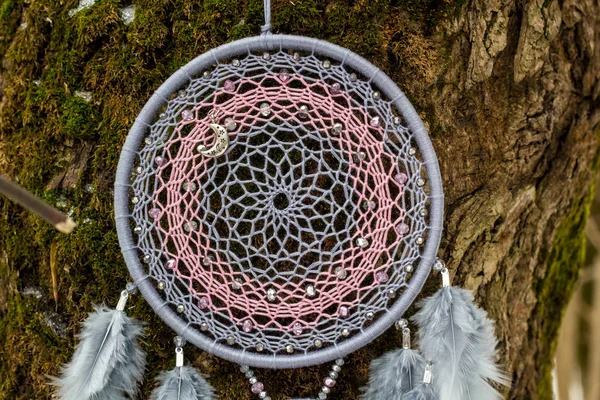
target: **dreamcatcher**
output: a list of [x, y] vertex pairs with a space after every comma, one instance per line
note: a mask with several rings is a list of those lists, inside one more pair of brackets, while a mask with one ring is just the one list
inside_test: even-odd
[[[144, 355], [138, 346], [139, 324], [123, 313], [127, 297], [138, 289], [159, 316], [178, 334], [175, 345], [176, 368], [161, 375], [154, 399], [216, 399], [208, 382], [193, 368], [183, 365], [183, 346], [186, 342], [240, 365], [258, 399], [270, 399], [265, 385], [256, 379], [251, 368], [297, 368], [331, 362], [332, 367], [317, 398], [326, 399], [336, 384], [346, 355], [362, 347], [395, 324], [403, 333], [402, 348], [375, 360], [365, 400], [420, 399], [500, 399], [494, 385], [508, 383], [497, 366], [493, 323], [475, 306], [470, 292], [450, 287], [448, 271], [436, 256], [442, 231], [443, 195], [437, 159], [423, 123], [402, 91], [379, 69], [347, 49], [312, 38], [270, 34], [270, 4], [265, 0], [266, 23], [261, 36], [240, 40], [209, 51], [177, 71], [157, 90], [139, 114], [122, 149], [115, 185], [115, 214], [121, 250], [134, 281], [123, 292], [115, 311], [100, 307], [86, 320], [74, 358], [55, 381], [60, 399], [123, 399], [134, 395], [144, 369]], [[408, 322], [400, 318], [419, 293], [432, 267], [443, 275], [443, 289], [425, 301], [414, 320], [419, 327], [419, 350], [411, 350]]]

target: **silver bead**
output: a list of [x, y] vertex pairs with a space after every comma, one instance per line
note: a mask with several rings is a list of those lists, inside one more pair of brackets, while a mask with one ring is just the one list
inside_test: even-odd
[[254, 384], [258, 382], [258, 379], [256, 377], [252, 377], [249, 379], [249, 383], [253, 385]]
[[178, 97], [182, 99], [186, 97], [186, 91], [184, 90], [180, 90], [178, 93]]
[[336, 365], [341, 367], [342, 366], [343, 366], [345, 362], [344, 361], [341, 357], [340, 359], [336, 359], [335, 363]]
[[225, 122], [225, 126], [228, 131], [233, 131], [237, 128], [237, 124], [232, 118], [228, 118], [223, 122]]
[[375, 100], [379, 100], [381, 97], [381, 96], [380, 92], [376, 91], [374, 92], [373, 93], [373, 97]]
[[136, 170], [135, 170], [137, 174], [141, 174], [143, 171], [142, 167], [140, 166], [136, 167]]
[[408, 321], [405, 319], [403, 318], [395, 322], [395, 328], [400, 331], [401, 331], [408, 326]]
[[164, 281], [159, 281], [157, 285], [158, 289], [163, 290], [165, 289], [166, 285]]
[[366, 319], [369, 320], [373, 320], [374, 318], [374, 313], [372, 312], [368, 312], [366, 315]]
[[342, 336], [346, 337], [350, 335], [350, 333], [349, 329], [345, 328], [341, 331]]
[[309, 298], [314, 298], [316, 295], [316, 291], [313, 285], [307, 285], [305, 291], [306, 289], [306, 293]]
[[327, 394], [321, 392], [320, 394], [319, 392], [318, 398], [319, 396], [319, 400], [326, 400], [327, 398]]
[[208, 266], [212, 264], [211, 263], [215, 261], [213, 256], [208, 255], [210, 256], [205, 257], [202, 259], [202, 263], [204, 266]]
[[211, 77], [211, 73], [208, 71], [204, 71], [203, 74], [203, 78], [207, 79]]
[[329, 374], [329, 378], [330, 377], [335, 380], [336, 379], [338, 378], [339, 374], [337, 372], [333, 371], [332, 370]]
[[356, 243], [359, 247], [364, 248], [368, 246], [369, 244], [369, 242], [364, 238], [358, 238], [356, 241]]
[[419, 245], [423, 244], [424, 242], [424, 241], [423, 237], [419, 237], [416, 239], [416, 243]]
[[358, 81], [357, 80], [357, 75], [355, 73], [351, 73], [349, 76], [349, 80], [352, 82]]
[[445, 262], [442, 259], [438, 258], [437, 257], [436, 261], [433, 266], [434, 271], [441, 272], [446, 266]]
[[286, 346], [286, 352], [291, 354], [292, 353], [294, 352], [294, 346], [290, 344]]
[[332, 371], [337, 372], [337, 373], [341, 372], [341, 366], [337, 365], [333, 365], [335, 366], [332, 366]]
[[267, 393], [265, 391], [261, 391], [258, 396], [260, 397], [258, 398], [265, 399], [267, 397]]
[[245, 374], [246, 378], [248, 378], [248, 379], [252, 377], [253, 375], [254, 377], [254, 372], [251, 370], [247, 371]]
[[265, 117], [270, 115], [271, 113], [270, 107], [268, 103], [263, 103], [260, 105], [260, 109], [261, 115], [265, 116]]
[[321, 340], [319, 339], [315, 339], [313, 343], [316, 348], [318, 348], [322, 347], [322, 343], [323, 344]]
[[242, 280], [239, 278], [235, 278], [231, 285], [232, 289], [235, 290], [240, 290], [242, 287]]
[[298, 116], [299, 118], [304, 119], [308, 118], [308, 106], [304, 105], [303, 105], [299, 107]]
[[343, 267], [339, 266], [334, 269], [334, 272], [338, 279], [344, 280], [347, 276], [347, 272]]
[[201, 323], [200, 326], [200, 330], [203, 331], [207, 331], [209, 327], [207, 323]]
[[147, 137], [144, 140], [145, 144], [150, 145], [152, 142], [151, 138]]
[[387, 294], [388, 298], [393, 299], [395, 298], [397, 294], [395, 290], [393, 289], [391, 289], [387, 291]]
[[181, 305], [177, 305], [176, 309], [178, 313], [183, 313], [185, 310], [184, 306], [180, 304]]
[[335, 123], [332, 130], [333, 134], [340, 134], [343, 128], [343, 125], [340, 123]]
[[295, 61], [299, 61], [301, 57], [300, 54], [301, 53], [295, 52], [293, 55], [293, 57]]
[[232, 61], [232, 65], [236, 67], [238, 67], [242, 64], [241, 63], [239, 59], [233, 59]]
[[329, 69], [331, 66], [331, 62], [328, 60], [323, 61], [323, 64], [322, 64], [325, 69]]
[[399, 125], [401, 122], [401, 118], [399, 116], [395, 116], [393, 120], [393, 122], [395, 125]]
[[195, 191], [197, 188], [197, 184], [194, 182], [187, 182], [187, 181], [182, 184], [182, 189], [185, 191]]
[[185, 344], [185, 340], [180, 336], [175, 336], [173, 340], [175, 346], [178, 347], [183, 347]]
[[322, 394], [323, 393], [328, 394], [330, 393], [330, 388], [326, 386], [323, 386], [321, 389]]
[[240, 366], [240, 371], [243, 373], [245, 373], [250, 370], [249, 366], [243, 365], [244, 366]]
[[151, 256], [149, 255], [144, 255], [142, 261], [145, 263], [149, 263], [151, 260]]
[[167, 114], [163, 112], [164, 113], [160, 113], [159, 116], [160, 119], [165, 119], [167, 118]]
[[139, 202], [139, 198], [137, 197], [133, 197], [131, 200], [132, 204], [138, 204]]
[[412, 273], [412, 272], [414, 268], [412, 264], [409, 264], [405, 266], [405, 271], [408, 273]]
[[264, 345], [261, 343], [257, 343], [255, 347], [256, 351], [261, 352], [264, 350]]
[[425, 180], [423, 178], [419, 178], [417, 181], [417, 185], [420, 187], [423, 187], [425, 184]]
[[410, 149], [409, 147], [408, 154], [411, 155], [415, 155], [416, 153], [416, 149], [411, 147]]
[[235, 343], [235, 338], [232, 336], [228, 336], [230, 337], [227, 337], [226, 341], [228, 345], [234, 345]]
[[423, 208], [424, 209], [420, 210], [420, 214], [422, 217], [426, 217], [428, 213], [427, 209]]
[[262, 59], [268, 60], [270, 58], [270, 54], [268, 52], [264, 52], [262, 57], [264, 58]]
[[133, 230], [134, 233], [138, 234], [142, 232], [142, 228], [140, 226], [136, 226]]
[[276, 299], [277, 293], [276, 289], [272, 288], [269, 288], [267, 291], [267, 300], [270, 302], [274, 302]]
[[270, 396], [267, 396], [263, 399], [266, 400], [272, 400]]

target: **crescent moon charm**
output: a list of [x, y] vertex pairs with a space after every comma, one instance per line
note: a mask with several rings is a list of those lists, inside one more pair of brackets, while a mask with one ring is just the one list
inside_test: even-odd
[[224, 154], [228, 147], [230, 142], [228, 133], [225, 127], [222, 126], [215, 123], [211, 123], [210, 127], [215, 134], [215, 143], [212, 147], [208, 148], [203, 147], [199, 151], [203, 156], [214, 158], [218, 157]]

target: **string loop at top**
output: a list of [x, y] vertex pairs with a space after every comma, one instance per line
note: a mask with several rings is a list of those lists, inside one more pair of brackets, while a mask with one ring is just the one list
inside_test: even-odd
[[264, 0], [264, 7], [265, 23], [261, 28], [261, 32], [263, 35], [270, 34], [271, 32], [271, 7], [270, 0]]

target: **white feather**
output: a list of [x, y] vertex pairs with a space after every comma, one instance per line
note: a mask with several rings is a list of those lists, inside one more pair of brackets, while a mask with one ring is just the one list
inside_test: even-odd
[[169, 371], [161, 373], [157, 379], [159, 386], [155, 389], [151, 395], [151, 400], [216, 400], [213, 387], [199, 374], [195, 368], [187, 366], [182, 367], [177, 367]]
[[135, 320], [126, 316], [123, 311], [113, 310], [103, 307], [96, 307], [83, 324], [83, 328], [79, 336], [80, 340], [71, 361], [62, 368], [60, 377], [52, 379], [52, 384], [57, 387], [56, 394], [60, 400], [77, 400], [126, 399], [125, 395], [132, 396], [137, 392], [137, 384], [141, 380], [145, 365], [145, 354], [138, 346], [138, 338], [142, 333], [142, 326]]
[[416, 350], [406, 349], [398, 349], [385, 354], [371, 363], [371, 367], [369, 385], [364, 391], [363, 400], [397, 400], [403, 395], [409, 392], [420, 384], [422, 380], [425, 362], [421, 355]]
[[498, 357], [496, 349], [498, 343], [494, 333], [494, 322], [487, 317], [487, 313], [475, 305], [472, 293], [463, 289], [452, 287], [444, 287], [431, 297], [423, 301], [421, 309], [413, 318], [420, 328], [419, 335], [419, 344], [421, 352], [426, 360], [432, 363], [434, 378], [433, 383], [440, 400], [500, 400], [503, 396], [491, 385], [508, 385], [509, 380], [496, 362]]
[[[438, 398], [435, 392], [434, 386], [431, 384], [421, 383], [413, 390], [400, 398], [403, 400], [437, 400]], [[399, 400], [399, 397], [395, 400]]]

